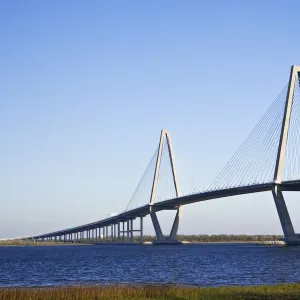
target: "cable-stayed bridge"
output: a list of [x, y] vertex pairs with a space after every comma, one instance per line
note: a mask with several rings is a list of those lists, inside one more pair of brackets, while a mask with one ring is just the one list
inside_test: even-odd
[[[283, 191], [300, 191], [300, 66], [292, 66], [289, 81], [264, 115], [240, 147], [208, 188], [202, 191], [197, 191], [191, 182], [181, 175], [174, 158], [170, 133], [162, 129], [158, 146], [144, 174], [126, 208], [123, 212], [105, 219], [76, 227], [34, 236], [27, 237], [28, 239], [41, 240], [61, 240], [78, 241], [85, 238], [92, 238], [98, 241], [133, 242], [133, 237], [137, 232], [143, 242], [143, 217], [150, 215], [157, 239], [155, 243], [179, 243], [176, 238], [183, 206], [192, 203], [238, 195], [256, 193], [268, 191], [272, 193], [287, 244], [300, 244], [300, 234], [295, 233], [283, 195]], [[171, 230], [168, 236], [163, 235], [159, 221], [156, 213], [163, 210], [175, 210], [176, 214]], [[138, 228], [134, 228], [132, 220], [141, 219]]]

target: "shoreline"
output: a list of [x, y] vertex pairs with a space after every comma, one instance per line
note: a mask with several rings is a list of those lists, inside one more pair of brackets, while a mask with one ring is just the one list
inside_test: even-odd
[[[109, 242], [99, 243], [54, 243], [44, 242], [40, 242], [38, 243], [0, 243], [0, 247], [29, 247], [36, 246], [40, 247], [51, 246], [95, 246], [114, 245], [118, 246], [125, 245], [132, 246], [136, 245], [153, 246], [152, 242], [136, 243], [113, 243]], [[283, 244], [282, 241], [275, 240], [273, 241], [217, 241], [197, 242], [181, 241], [182, 243], [176, 245], [192, 245], [219, 244], [245, 244], [268, 245], [279, 245]], [[170, 244], [170, 246], [175, 246], [171, 244]]]

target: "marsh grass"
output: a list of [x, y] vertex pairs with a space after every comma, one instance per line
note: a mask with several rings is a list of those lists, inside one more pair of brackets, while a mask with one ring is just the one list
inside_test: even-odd
[[105, 300], [118, 299], [116, 300], [127, 299], [139, 300], [154, 299], [161, 300], [166, 299], [171, 300], [199, 299], [203, 300], [220, 299], [250, 299], [248, 300], [269, 299], [271, 300], [276, 299], [300, 299], [300, 284], [287, 284], [283, 285], [246, 287], [220, 287], [214, 288], [210, 287], [206, 288], [184, 287], [168, 286], [86, 286], [64, 287], [42, 288], [20, 288], [0, 289], [0, 300], [17, 300], [21, 299], [28, 300], [94, 300], [98, 299]]

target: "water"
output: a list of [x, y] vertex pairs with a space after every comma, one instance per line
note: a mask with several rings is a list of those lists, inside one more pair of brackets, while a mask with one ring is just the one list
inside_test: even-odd
[[292, 283], [300, 281], [300, 247], [261, 246], [250, 244], [204, 244], [199, 245], [151, 246], [134, 245], [130, 246], [122, 245], [76, 246], [60, 246], [0, 247], [0, 286], [4, 287], [15, 286], [51, 286], [85, 284], [169, 284], [203, 286], [272, 284], [283, 283]]

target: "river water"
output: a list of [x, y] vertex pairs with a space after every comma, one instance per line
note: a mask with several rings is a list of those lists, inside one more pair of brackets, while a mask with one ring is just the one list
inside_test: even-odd
[[17, 286], [53, 286], [83, 284], [167, 284], [203, 286], [248, 285], [287, 283], [300, 282], [300, 247], [262, 246], [251, 244], [201, 244], [197, 245], [156, 246], [130, 245], [60, 246], [0, 247], [0, 286], [4, 287]]

